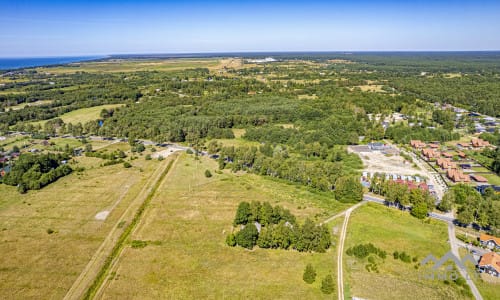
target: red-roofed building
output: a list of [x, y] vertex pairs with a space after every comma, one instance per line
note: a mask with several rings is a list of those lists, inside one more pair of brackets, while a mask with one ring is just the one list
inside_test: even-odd
[[421, 149], [427, 146], [426, 145], [424, 142], [423, 142], [419, 140], [411, 140], [410, 143], [411, 146], [416, 149]]
[[478, 269], [482, 272], [489, 274], [493, 276], [500, 277], [500, 255], [494, 252], [490, 252], [485, 254], [481, 257], [481, 258], [478, 264]]
[[488, 247], [488, 248], [493, 249], [495, 248], [500, 249], [500, 238], [486, 234], [481, 234], [479, 239], [481, 244], [482, 245]]
[[476, 174], [470, 174], [470, 177], [477, 182], [486, 183], [489, 181], [484, 177]]
[[422, 154], [428, 159], [438, 158], [440, 157], [440, 153], [432, 149], [427, 148], [422, 150]]
[[477, 139], [473, 139], [471, 142], [471, 143], [474, 148], [478, 148], [489, 147], [490, 145], [491, 144], [487, 141], [483, 140], [479, 138]]
[[454, 182], [470, 182], [470, 177], [467, 175], [456, 169], [448, 169], [447, 173], [447, 177]]
[[442, 152], [442, 156], [446, 157], [447, 158], [451, 158], [454, 156], [450, 153], [446, 152]]
[[449, 159], [447, 158], [438, 158], [436, 162], [436, 164], [440, 167], [445, 170], [448, 169], [456, 169], [457, 167], [457, 165]]

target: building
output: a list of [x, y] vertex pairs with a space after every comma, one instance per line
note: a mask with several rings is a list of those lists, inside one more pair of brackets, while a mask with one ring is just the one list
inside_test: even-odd
[[461, 159], [465, 159], [466, 158], [466, 154], [465, 153], [460, 151], [459, 153], [458, 151], [458, 155]]
[[448, 169], [447, 172], [447, 177], [451, 180], [456, 183], [459, 182], [470, 182], [470, 177], [462, 172], [456, 169]]
[[434, 158], [438, 158], [440, 157], [440, 153], [439, 152], [432, 149], [427, 148], [422, 150], [422, 154], [429, 160]]
[[485, 177], [475, 174], [470, 174], [470, 176], [474, 181], [482, 183], [487, 183], [488, 181]]
[[481, 234], [479, 239], [481, 244], [482, 245], [491, 249], [495, 249], [500, 250], [500, 238], [486, 234]]
[[435, 143], [431, 143], [428, 145], [430, 148], [437, 149], [441, 146], [440, 145]]
[[386, 149], [386, 145], [382, 143], [378, 142], [374, 142], [376, 143], [369, 143], [369, 148], [372, 150], [384, 150]]
[[490, 252], [485, 254], [481, 257], [481, 258], [478, 264], [478, 268], [481, 273], [486, 273], [496, 277], [500, 277], [500, 255], [494, 252]]
[[436, 164], [440, 167], [445, 170], [448, 169], [456, 169], [457, 167], [456, 163], [452, 162], [449, 158], [438, 158], [436, 162]]
[[453, 158], [453, 154], [452, 154], [448, 152], [442, 152], [442, 156], [446, 157], [447, 158]]
[[476, 186], [476, 190], [483, 195], [485, 194], [486, 189], [490, 188], [494, 190], [494, 192], [499, 193], [500, 193], [500, 186], [493, 185], [489, 185], [485, 184], [487, 185], [480, 185]]
[[411, 140], [410, 143], [411, 147], [415, 148], [416, 149], [421, 149], [426, 147], [426, 144], [423, 142], [419, 140]]
[[483, 140], [479, 138], [475, 139], [474, 139], [471, 141], [472, 147], [476, 148], [480, 148], [489, 147], [490, 145], [491, 144], [487, 141]]
[[457, 148], [462, 150], [465, 149], [469, 149], [471, 147], [471, 143], [463, 142], [458, 143], [456, 144]]

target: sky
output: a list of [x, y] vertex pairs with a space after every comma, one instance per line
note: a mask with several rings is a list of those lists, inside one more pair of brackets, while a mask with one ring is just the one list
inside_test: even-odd
[[500, 50], [500, 0], [466, 0], [366, 1], [318, 1], [314, 0], [304, 1], [243, 0], [239, 1], [172, 1], [88, 0], [42, 1], [0, 0], [0, 57], [27, 57], [156, 53], [246, 52], [269, 51], [445, 51]]

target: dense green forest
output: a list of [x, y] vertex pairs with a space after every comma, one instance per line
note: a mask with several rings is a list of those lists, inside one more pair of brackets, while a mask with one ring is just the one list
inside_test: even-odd
[[[346, 153], [346, 146], [389, 139], [397, 143], [407, 143], [412, 139], [446, 142], [460, 138], [461, 133], [474, 131], [472, 119], [467, 115], [457, 121], [453, 108], [441, 106], [447, 104], [495, 116], [500, 115], [500, 56], [496, 53], [372, 53], [344, 54], [340, 53], [296, 53], [276, 55], [276, 63], [253, 64], [243, 59], [240, 67], [222, 67], [212, 70], [203, 66], [178, 70], [87, 72], [83, 63], [81, 71], [53, 74], [32, 69], [0, 74], [0, 132], [14, 130], [46, 135], [69, 134], [74, 136], [91, 135], [136, 139], [148, 139], [161, 143], [170, 141], [183, 143], [219, 156], [219, 169], [243, 170], [292, 182], [334, 194], [340, 201], [355, 202], [361, 200], [362, 188], [353, 176], [358, 176], [362, 165], [358, 156]], [[64, 114], [76, 109], [119, 103], [124, 106], [103, 110], [95, 119], [72, 123], [64, 121]], [[478, 155], [489, 169], [500, 172], [500, 151], [486, 149]], [[483, 134], [493, 144], [498, 144], [497, 134]], [[422, 211], [430, 210], [430, 202], [423, 200], [413, 201], [422, 204]], [[219, 139], [237, 141], [231, 147], [218, 143]]]

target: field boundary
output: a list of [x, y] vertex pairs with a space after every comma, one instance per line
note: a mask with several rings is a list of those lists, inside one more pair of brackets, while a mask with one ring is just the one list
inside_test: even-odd
[[124, 243], [128, 238], [131, 234], [133, 230], [139, 222], [146, 208], [155, 194], [165, 177], [168, 173], [174, 163], [178, 158], [178, 156], [171, 160], [168, 164], [165, 169], [160, 176], [153, 186], [143, 202], [139, 208], [136, 212], [132, 220], [122, 233], [119, 238], [108, 257], [106, 259], [104, 264], [97, 275], [92, 284], [87, 290], [83, 298], [84, 299], [93, 299], [96, 294], [100, 288], [110, 268], [113, 264], [115, 260], [119, 255], [124, 246]]

